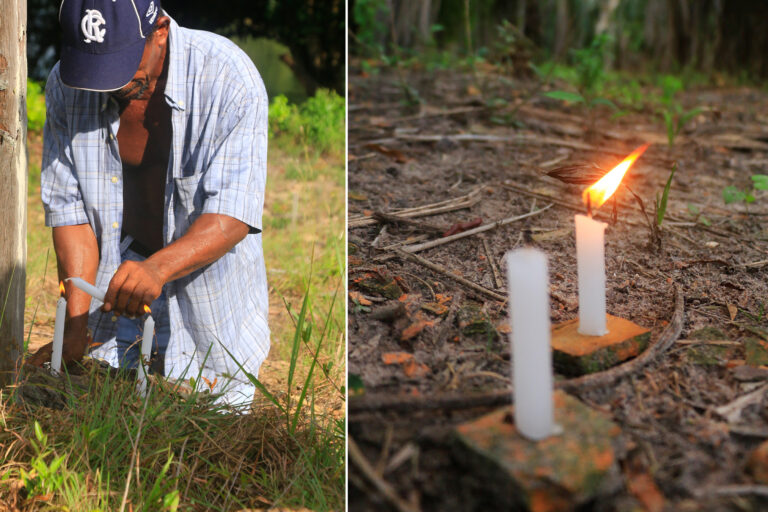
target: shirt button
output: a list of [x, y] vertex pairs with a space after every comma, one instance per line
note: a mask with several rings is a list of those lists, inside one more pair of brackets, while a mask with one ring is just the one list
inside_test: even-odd
[[117, 222], [113, 222], [112, 226], [115, 230], [116, 229], [119, 227], [119, 223]]
[[116, 315], [114, 315], [111, 317], [111, 321], [113, 322], [117, 322], [118, 318]]
[[184, 101], [180, 101], [179, 100], [178, 105], [183, 108], [185, 104], [185, 102]]
[[111, 132], [109, 135], [109, 139], [112, 140], [114, 140], [114, 136]]
[[118, 182], [118, 178], [117, 176], [113, 176], [111, 179], [112, 183], [116, 183]]

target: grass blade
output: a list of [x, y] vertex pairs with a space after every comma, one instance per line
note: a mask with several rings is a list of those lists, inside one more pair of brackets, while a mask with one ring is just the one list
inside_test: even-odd
[[675, 163], [672, 169], [667, 181], [658, 206], [657, 213], [657, 225], [661, 227], [665, 213], [666, 208], [673, 177], [677, 169], [677, 163]]

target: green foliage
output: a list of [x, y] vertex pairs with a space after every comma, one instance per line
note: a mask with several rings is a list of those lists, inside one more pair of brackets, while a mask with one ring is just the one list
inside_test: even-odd
[[755, 197], [747, 190], [743, 190], [738, 188], [734, 186], [728, 186], [723, 189], [723, 199], [726, 204], [730, 204], [736, 202], [740, 202], [751, 203], [755, 201]]
[[768, 190], [768, 175], [758, 174], [751, 176], [753, 183], [753, 188], [756, 190]]
[[568, 102], [577, 103], [585, 103], [585, 98], [580, 94], [576, 93], [567, 91], [558, 90], [556, 91], [551, 91], [543, 93], [543, 96], [554, 99]]
[[382, 42], [385, 38], [386, 34], [386, 24], [379, 21], [388, 16], [389, 12], [387, 3], [376, 0], [356, 0], [353, 5], [352, 18], [357, 28], [355, 32], [355, 37], [362, 47], [362, 52], [377, 57], [385, 53]]
[[724, 188], [722, 193], [724, 202], [727, 204], [738, 202], [744, 202], [745, 206], [747, 206], [756, 201], [755, 191], [768, 190], [768, 175], [760, 174], [751, 175], [752, 187], [743, 189], [731, 185]]
[[[565, 72], [560, 70], [559, 76], [572, 84], [578, 89], [578, 93], [560, 90], [542, 93], [547, 97], [572, 103], [583, 103], [590, 110], [599, 105], [607, 106], [618, 111], [618, 107], [610, 99], [600, 96], [604, 88], [606, 77], [604, 66], [606, 50], [610, 43], [610, 37], [606, 34], [600, 34], [595, 37], [587, 48], [571, 50], [571, 57], [574, 64], [573, 69]], [[540, 75], [546, 71], [542, 68], [533, 68]], [[558, 68], [550, 67], [547, 72], [551, 73]]]
[[711, 226], [711, 221], [701, 213], [700, 209], [693, 203], [688, 203], [687, 207], [689, 212], [694, 218], [694, 222], [701, 222], [704, 226]]
[[43, 85], [39, 82], [27, 80], [27, 96], [26, 100], [28, 124], [28, 131], [33, 132], [42, 132], [44, 125], [46, 116], [45, 97]]
[[676, 95], [684, 88], [683, 81], [678, 77], [671, 75], [666, 75], [661, 78], [660, 83], [662, 93], [659, 99], [661, 107], [658, 111], [658, 115], [663, 119], [666, 127], [669, 147], [673, 147], [675, 139], [685, 125], [697, 115], [701, 113], [704, 109], [700, 107], [685, 111], [680, 102], [676, 99]]
[[[742, 189], [731, 185], [729, 185], [723, 189], [723, 200], [725, 204], [738, 203], [744, 203], [745, 208], [756, 201], [755, 193], [759, 190], [768, 190], [768, 175], [764, 174], [754, 174], [751, 176], [752, 182], [752, 187], [747, 187]], [[749, 208], [746, 212], [749, 213]]]
[[594, 37], [589, 46], [581, 49], [575, 49], [571, 51], [571, 55], [574, 62], [577, 75], [578, 87], [581, 93], [589, 100], [601, 92], [605, 79], [605, 58], [607, 49], [610, 45], [611, 37], [604, 33]]
[[320, 154], [332, 151], [340, 152], [344, 150], [345, 132], [345, 99], [332, 91], [320, 89], [315, 95], [300, 105], [290, 104], [286, 97], [281, 95], [274, 98], [269, 110], [269, 132], [270, 138], [289, 145], [298, 144], [305, 149]]
[[661, 228], [663, 221], [667, 205], [668, 198], [671, 187], [673, 177], [677, 169], [677, 162], [673, 166], [665, 186], [660, 201], [657, 194], [656, 209], [656, 216], [657, 226]]

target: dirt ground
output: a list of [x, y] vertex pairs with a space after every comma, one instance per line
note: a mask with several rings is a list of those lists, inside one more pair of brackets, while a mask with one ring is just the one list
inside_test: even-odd
[[[392, 396], [424, 398], [510, 389], [510, 370], [504, 253], [529, 242], [549, 256], [552, 324], [578, 316], [573, 215], [581, 206], [582, 186], [565, 184], [544, 174], [551, 169], [580, 162], [596, 163], [608, 171], [640, 144], [652, 143], [625, 179], [653, 214], [654, 198], [662, 192], [674, 161], [678, 163], [661, 232], [661, 247], [651, 241], [650, 228], [630, 194], [623, 187], [618, 194], [618, 221], [606, 231], [607, 311], [658, 332], [672, 317], [675, 285], [685, 293], [685, 321], [679, 339], [659, 360], [609, 387], [575, 394], [584, 404], [609, 413], [622, 430], [621, 470], [623, 483], [619, 490], [588, 505], [591, 510], [757, 510], [768, 505], [766, 490], [748, 461], [753, 451], [768, 438], [768, 360], [764, 351], [768, 333], [765, 310], [768, 305], [768, 194], [758, 191], [755, 203], [725, 205], [721, 193], [726, 186], [749, 187], [751, 174], [768, 172], [768, 93], [748, 88], [687, 91], [681, 98], [684, 105], [709, 107], [692, 121], [669, 149], [663, 123], [651, 112], [634, 112], [611, 121], [609, 110], [599, 110], [592, 128], [584, 110], [537, 95], [537, 84], [474, 75], [409, 73], [406, 79], [423, 100], [420, 106], [405, 105], [398, 75], [384, 73], [369, 77], [350, 69], [349, 158], [349, 365], [351, 393], [349, 434], [391, 494], [381, 491], [351, 458], [349, 510], [393, 510], [406, 504], [418, 510], [491, 510], [498, 505], [493, 490], [467, 473], [470, 469], [447, 447], [454, 426], [493, 410], [485, 407], [392, 408]], [[479, 218], [483, 224], [540, 210], [551, 203], [552, 207], [504, 226], [416, 253], [422, 258], [491, 292], [474, 290], [397, 252], [397, 247], [440, 238], [440, 231]], [[391, 213], [466, 196], [465, 208], [416, 218], [420, 226], [373, 221], [375, 212]], [[390, 397], [389, 406], [371, 407], [380, 397]], [[492, 98], [504, 98], [506, 106], [489, 108]], [[604, 219], [611, 216], [610, 202], [599, 211]], [[638, 488], [639, 475], [649, 486]]]

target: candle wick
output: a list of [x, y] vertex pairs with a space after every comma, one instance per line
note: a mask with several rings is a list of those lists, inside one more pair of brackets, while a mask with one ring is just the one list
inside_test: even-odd
[[591, 194], [589, 193], [587, 193], [587, 216], [592, 219], [591, 197]]

